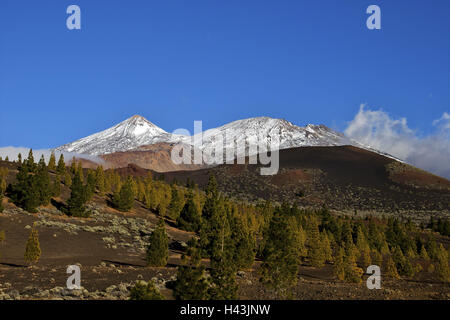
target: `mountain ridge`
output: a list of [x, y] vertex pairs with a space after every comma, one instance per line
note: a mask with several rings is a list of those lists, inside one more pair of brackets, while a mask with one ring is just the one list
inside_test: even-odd
[[[333, 146], [352, 145], [401, 161], [401, 160], [349, 138], [342, 133], [333, 130], [322, 124], [318, 125], [310, 124], [303, 127], [298, 126], [287, 120], [263, 116], [237, 120], [225, 124], [219, 127], [208, 129], [191, 136], [170, 133], [157, 126], [145, 118], [139, 115], [135, 115], [107, 129], [58, 147], [52, 150], [100, 156], [119, 152], [136, 151], [139, 147], [161, 143], [169, 144], [182, 143], [193, 145], [196, 138], [202, 138], [202, 145], [196, 146], [200, 149], [215, 149], [219, 135], [224, 136], [229, 133], [234, 137], [233, 141], [225, 141], [224, 147], [235, 149], [235, 144], [245, 146], [246, 155], [250, 155], [249, 146], [257, 144], [260, 137], [267, 146], [271, 140], [272, 135], [278, 134], [279, 140], [279, 150], [296, 147], [309, 146]], [[237, 153], [233, 153], [233, 157], [237, 157]]]

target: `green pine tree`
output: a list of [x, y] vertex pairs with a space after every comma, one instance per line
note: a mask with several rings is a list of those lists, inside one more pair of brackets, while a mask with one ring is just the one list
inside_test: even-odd
[[198, 232], [200, 228], [202, 219], [194, 200], [192, 192], [189, 192], [187, 200], [177, 220], [177, 225], [182, 229], [187, 231], [191, 231]]
[[300, 253], [297, 238], [293, 230], [294, 225], [287, 218], [287, 213], [281, 208], [277, 208], [274, 213], [270, 222], [268, 229], [265, 234], [265, 243], [262, 255], [263, 262], [260, 269], [262, 283], [270, 289], [274, 290], [276, 294], [285, 297], [288, 289], [297, 283], [297, 278], [300, 260]]
[[72, 185], [72, 178], [70, 173], [68, 172], [67, 171], [64, 175], [64, 182], [65, 186], [70, 188]]
[[123, 212], [130, 211], [131, 209], [134, 205], [135, 198], [133, 190], [132, 181], [131, 177], [129, 177], [125, 183], [120, 189], [120, 191], [116, 191], [113, 197], [113, 203], [114, 207]]
[[323, 247], [317, 223], [314, 219], [310, 219], [308, 226], [307, 238], [308, 246], [308, 257], [312, 266], [317, 267], [323, 267], [325, 263], [326, 259], [326, 253]]
[[450, 282], [450, 272], [448, 254], [447, 250], [446, 250], [442, 244], [440, 244], [439, 247], [438, 253], [436, 259], [435, 271], [440, 279], [445, 282]]
[[25, 258], [25, 261], [29, 264], [37, 263], [41, 255], [41, 251], [39, 241], [39, 237], [38, 232], [34, 224], [33, 226], [30, 233], [29, 239], [27, 240], [24, 258]]
[[52, 152], [49, 160], [48, 166], [48, 170], [52, 172], [54, 172], [56, 169], [56, 160], [54, 152]]
[[36, 164], [34, 158], [32, 149], [30, 149], [27, 160], [26, 159], [26, 164], [28, 167], [30, 172], [34, 172], [36, 168]]
[[234, 242], [234, 249], [235, 247], [234, 256], [234, 260], [238, 269], [243, 269], [250, 268], [253, 264], [255, 258], [256, 250], [256, 246], [255, 239], [251, 232], [244, 225], [244, 224], [240, 218], [236, 217], [234, 225], [232, 229], [232, 238]]
[[151, 233], [149, 240], [149, 245], [147, 249], [147, 265], [157, 267], [162, 267], [166, 266], [168, 258], [168, 238], [166, 233], [164, 221], [161, 219], [158, 224], [157, 228]]
[[30, 171], [29, 160], [26, 160], [24, 165], [20, 166], [18, 172], [16, 176], [16, 183], [12, 187], [11, 198], [15, 204], [21, 207], [25, 210], [29, 212], [33, 213], [37, 212], [37, 208], [40, 204], [40, 193], [38, 187], [37, 178], [35, 174]]
[[47, 169], [43, 156], [42, 157], [38, 164], [36, 173], [35, 178], [37, 186], [36, 187], [39, 193], [39, 205], [48, 205], [52, 196], [52, 192], [50, 176]]
[[78, 174], [77, 173], [74, 177], [71, 187], [71, 193], [70, 197], [67, 202], [68, 206], [68, 214], [75, 217], [87, 217], [90, 215], [86, 209], [85, 204], [87, 200], [87, 193], [85, 188]]
[[211, 264], [211, 285], [209, 293], [212, 299], [217, 300], [237, 300], [237, 291], [238, 287], [236, 281], [236, 266], [232, 256], [229, 251], [218, 251], [210, 257]]
[[396, 265], [392, 257], [393, 256], [388, 256], [385, 264], [386, 276], [396, 279], [400, 279]]
[[198, 242], [195, 238], [191, 238], [188, 242], [188, 246], [187, 253], [182, 256], [183, 265], [180, 265], [177, 269], [177, 276], [173, 286], [174, 295], [177, 300], [205, 300], [209, 298], [208, 292], [209, 284], [205, 274], [205, 268], [201, 263], [201, 257], [200, 250], [198, 247]]
[[171, 189], [171, 199], [170, 203], [168, 207], [168, 215], [171, 219], [175, 220], [179, 217], [180, 213], [184, 206], [184, 202], [179, 190], [178, 189], [174, 184]]
[[61, 152], [59, 159], [56, 170], [58, 174], [62, 176], [66, 174], [66, 167], [64, 157], [62, 153]]
[[107, 190], [106, 185], [105, 176], [104, 171], [102, 166], [98, 166], [96, 169], [95, 173], [96, 179], [96, 187], [101, 195], [105, 194], [106, 190]]
[[344, 248], [340, 247], [339, 248], [336, 252], [336, 254], [334, 260], [333, 272], [334, 274], [339, 280], [344, 281], [346, 278], [346, 268], [344, 262], [345, 256], [345, 252]]

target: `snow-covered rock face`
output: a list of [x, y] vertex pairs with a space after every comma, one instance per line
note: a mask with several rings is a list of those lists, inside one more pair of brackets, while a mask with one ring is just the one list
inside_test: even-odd
[[[202, 149], [215, 149], [218, 143], [223, 143], [224, 150], [235, 150], [230, 154], [234, 154], [233, 158], [237, 156], [237, 146], [245, 146], [245, 155], [254, 155], [248, 152], [250, 146], [263, 145], [269, 149], [284, 149], [305, 146], [333, 146], [351, 144], [350, 140], [343, 135], [332, 130], [322, 125], [309, 125], [305, 127], [299, 127], [283, 119], [277, 119], [266, 117], [259, 117], [240, 120], [238, 120], [217, 128], [207, 130], [192, 137], [184, 137], [183, 143], [193, 144], [197, 141], [201, 141], [201, 145], [195, 145]], [[276, 139], [277, 142], [273, 145], [270, 143]], [[218, 142], [218, 137], [221, 137], [222, 142]]]
[[[263, 117], [252, 118], [234, 121], [217, 128], [207, 130], [195, 136], [187, 136], [171, 134], [158, 127], [141, 116], [134, 116], [111, 128], [57, 148], [54, 150], [94, 155], [100, 155], [123, 151], [132, 150], [144, 145], [149, 145], [162, 142], [169, 143], [181, 142], [192, 145], [195, 141], [199, 141], [202, 134], [202, 145], [195, 145], [200, 149], [215, 149], [220, 135], [223, 139], [224, 153], [227, 147], [234, 151], [238, 145], [244, 145], [247, 152], [250, 145], [257, 145], [266, 144], [270, 150], [270, 142], [276, 134], [279, 139], [279, 149], [283, 149], [306, 146], [329, 146], [352, 145], [385, 155], [390, 156], [363, 145], [323, 125], [314, 125], [310, 124], [305, 127], [299, 127], [286, 120]], [[232, 135], [233, 139], [226, 139]]]
[[134, 116], [106, 130], [89, 136], [68, 144], [59, 147], [54, 150], [59, 151], [63, 151], [94, 155], [100, 155], [129, 150], [134, 149], [140, 146], [154, 144], [160, 142], [165, 142], [179, 140], [177, 136], [169, 133], [158, 127], [141, 116]]

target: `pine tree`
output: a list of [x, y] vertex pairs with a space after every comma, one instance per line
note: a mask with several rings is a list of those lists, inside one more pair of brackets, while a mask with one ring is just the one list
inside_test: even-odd
[[210, 295], [212, 299], [217, 300], [237, 300], [237, 291], [238, 287], [236, 281], [236, 273], [237, 271], [236, 266], [229, 251], [217, 251], [212, 255], [210, 259], [211, 263], [211, 281], [212, 285], [210, 289]]
[[430, 258], [425, 247], [426, 246], [422, 246], [420, 253], [420, 257], [426, 261], [429, 261], [430, 259]]
[[69, 189], [72, 185], [72, 181], [71, 174], [69, 172], [65, 172], [64, 177], [64, 185], [65, 183], [66, 187], [69, 187]]
[[69, 170], [72, 175], [75, 175], [77, 171], [77, 162], [75, 157], [72, 157], [72, 160], [70, 162], [70, 166]]
[[201, 257], [200, 250], [198, 247], [198, 242], [195, 238], [191, 238], [188, 242], [188, 249], [186, 254], [183, 254], [182, 259], [183, 265], [180, 265], [177, 270], [177, 277], [173, 287], [174, 295], [177, 300], [205, 300], [209, 298], [208, 292], [209, 284], [205, 274], [205, 268], [201, 263]]
[[25, 258], [25, 261], [29, 264], [37, 263], [41, 255], [41, 251], [39, 241], [39, 237], [38, 232], [34, 224], [33, 226], [30, 233], [29, 239], [27, 240], [24, 258]]
[[383, 241], [381, 245], [380, 254], [381, 252], [382, 256], [390, 255], [389, 254], [391, 253], [388, 245], [386, 241]]
[[391, 256], [389, 256], [385, 264], [386, 274], [386, 276], [396, 279], [398, 279], [400, 278], [397, 270], [396, 265], [394, 261]]
[[35, 163], [32, 149], [30, 149], [27, 160], [25, 161], [27, 162], [26, 164], [30, 172], [34, 172], [36, 168], [36, 163]]
[[216, 179], [214, 175], [212, 173], [209, 177], [208, 183], [205, 191], [207, 195], [214, 198], [218, 196], [218, 187]]
[[232, 238], [234, 242], [234, 260], [238, 269], [250, 268], [253, 264], [255, 258], [256, 250], [256, 244], [253, 236], [248, 228], [245, 227], [243, 222], [240, 217], [234, 217], [234, 224], [232, 230]]
[[61, 152], [59, 159], [56, 170], [58, 174], [62, 176], [66, 174], [66, 167], [64, 157], [62, 153]]
[[366, 245], [361, 252], [360, 250], [360, 256], [358, 260], [358, 266], [362, 268], [362, 269], [366, 269], [367, 267], [371, 265], [372, 262], [370, 246], [367, 244]]
[[168, 207], [171, 201], [171, 197], [172, 195], [171, 191], [170, 186], [166, 184], [163, 182], [161, 182], [160, 187], [158, 191], [158, 204], [156, 209], [158, 213], [162, 218], [166, 215]]
[[180, 213], [184, 206], [184, 202], [177, 187], [174, 184], [171, 189], [171, 199], [170, 203], [168, 207], [168, 215], [171, 219], [175, 220], [179, 217]]
[[195, 205], [192, 192], [190, 192], [187, 200], [177, 220], [177, 225], [182, 229], [188, 231], [192, 231], [197, 232], [200, 230], [201, 222], [201, 215], [197, 210], [197, 206]]
[[29, 161], [26, 159], [26, 164], [19, 167], [18, 172], [16, 176], [16, 183], [12, 187], [11, 198], [15, 204], [21, 207], [25, 210], [32, 213], [37, 212], [37, 208], [40, 204], [40, 193], [39, 193], [36, 175], [30, 172], [30, 166], [28, 165]]
[[18, 160], [17, 160], [19, 165], [23, 164], [22, 163], [22, 156], [20, 152], [18, 155]]
[[300, 256], [297, 238], [292, 230], [293, 226], [290, 222], [282, 208], [277, 208], [273, 215], [268, 228], [264, 236], [266, 238], [264, 248], [262, 254], [263, 262], [260, 269], [261, 275], [261, 281], [270, 289], [274, 290], [276, 294], [284, 297], [290, 287], [296, 284], [299, 267]]
[[48, 170], [52, 172], [54, 172], [56, 169], [56, 160], [54, 152], [51, 152], [51, 154], [48, 165]]
[[37, 171], [35, 177], [36, 185], [39, 195], [39, 205], [49, 205], [52, 194], [50, 175], [49, 174], [43, 156], [39, 162], [37, 167]]
[[158, 224], [157, 228], [151, 233], [149, 240], [149, 245], [147, 249], [147, 265], [157, 267], [162, 267], [166, 266], [168, 258], [168, 239], [165, 228], [164, 221], [161, 219]]
[[131, 177], [129, 177], [126, 182], [120, 189], [119, 191], [116, 191], [113, 197], [113, 203], [114, 207], [121, 211], [130, 211], [132, 207], [133, 209], [134, 203], [134, 199], [135, 201], [134, 194], [132, 188], [132, 181]]
[[324, 254], [325, 260], [326, 261], [332, 262], [333, 258], [333, 254], [330, 241], [328, 235], [324, 232], [323, 231], [321, 238], [321, 248]]
[[75, 174], [78, 175], [82, 183], [84, 184], [85, 181], [83, 168], [82, 166], [82, 162], [81, 160], [77, 162]]
[[300, 257], [303, 258], [307, 257], [308, 252], [307, 249], [306, 245], [307, 239], [307, 234], [305, 230], [303, 229], [301, 225], [300, 224], [297, 234], [297, 239], [299, 254]]
[[324, 252], [320, 235], [317, 223], [315, 219], [311, 219], [309, 222], [307, 231], [308, 233], [307, 241], [308, 243], [308, 257], [310, 262], [312, 266], [317, 267], [323, 267], [325, 263], [326, 257]]
[[61, 193], [61, 178], [58, 174], [56, 175], [51, 188], [52, 192], [52, 196], [55, 197], [59, 197]]
[[438, 253], [436, 259], [435, 271], [440, 279], [445, 282], [450, 282], [450, 270], [449, 266], [448, 253], [447, 251], [441, 243], [439, 247]]
[[344, 281], [346, 278], [346, 270], [344, 262], [345, 256], [345, 251], [342, 247], [338, 247], [340, 248], [336, 251], [336, 254], [334, 260], [333, 272], [334, 274], [339, 280]]
[[412, 276], [414, 272], [412, 265], [409, 260], [409, 259], [404, 256], [402, 251], [400, 247], [398, 246], [394, 248], [392, 257], [396, 265], [397, 270], [400, 275], [408, 276]]
[[86, 190], [78, 174], [77, 173], [74, 177], [71, 187], [71, 193], [70, 197], [67, 202], [68, 204], [68, 214], [72, 216], [79, 217], [88, 217], [89, 215], [88, 211], [86, 210], [85, 205], [87, 199]]
[[95, 173], [96, 179], [96, 187], [101, 195], [102, 195], [106, 192], [107, 188], [106, 187], [105, 176], [104, 171], [102, 166], [98, 166], [96, 169]]
[[140, 179], [138, 181], [138, 192], [137, 197], [138, 201], [143, 202], [145, 202], [146, 192], [146, 187], [144, 182]]
[[92, 198], [95, 193], [96, 187], [96, 175], [94, 171], [89, 169], [87, 175], [87, 181], [86, 186], [87, 198], [88, 202]]

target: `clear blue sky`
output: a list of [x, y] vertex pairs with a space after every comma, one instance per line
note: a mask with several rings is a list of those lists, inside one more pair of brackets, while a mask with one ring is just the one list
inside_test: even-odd
[[[233, 120], [262, 115], [287, 119], [297, 124], [322, 123], [337, 129], [343, 129], [357, 111], [361, 103], [387, 111], [394, 117], [406, 116], [410, 126], [426, 133], [432, 121], [450, 109], [450, 0], [425, 1], [299, 0], [157, 0], [150, 1], [86, 0], [0, 0], [0, 146], [24, 146], [36, 148], [54, 147], [104, 129], [134, 114], [141, 114], [167, 131], [182, 127], [192, 130], [193, 120], [202, 120], [207, 128], [218, 126]], [[380, 5], [382, 14], [382, 31], [371, 31], [366, 28], [366, 8], [372, 4]], [[66, 9], [72, 3], [81, 7], [82, 30], [69, 31], [66, 27]]]

